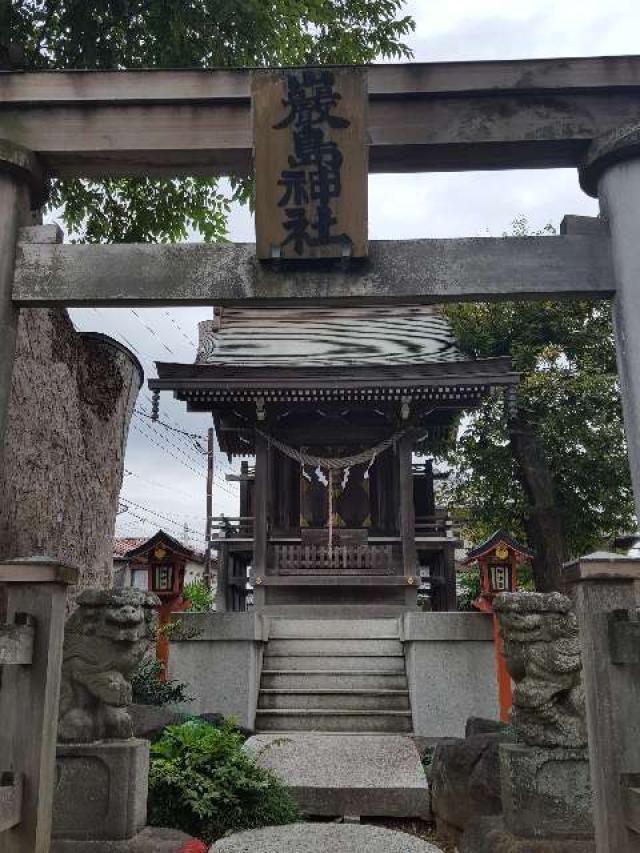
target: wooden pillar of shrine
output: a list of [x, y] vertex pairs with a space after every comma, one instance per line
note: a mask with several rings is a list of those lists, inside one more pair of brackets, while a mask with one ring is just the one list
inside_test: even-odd
[[270, 450], [268, 440], [257, 431], [255, 437], [255, 474], [254, 497], [254, 538], [253, 571], [255, 582], [254, 603], [257, 608], [264, 605], [264, 587], [261, 587], [261, 578], [267, 574], [268, 524]]
[[[410, 433], [404, 435], [399, 439], [397, 449], [397, 459], [399, 494], [399, 530], [401, 541], [402, 564], [403, 574], [410, 583], [417, 573], [417, 555], [415, 539], [415, 514], [412, 463], [413, 437]], [[417, 585], [413, 584], [407, 587], [406, 596], [406, 604], [410, 607], [414, 607], [417, 595]]]

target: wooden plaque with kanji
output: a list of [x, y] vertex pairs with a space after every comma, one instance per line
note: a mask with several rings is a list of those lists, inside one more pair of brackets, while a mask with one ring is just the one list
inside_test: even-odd
[[348, 258], [367, 256], [367, 195], [368, 161], [366, 72], [361, 68], [309, 67], [255, 72], [252, 85], [256, 192], [256, 232], [257, 256], [262, 259]]

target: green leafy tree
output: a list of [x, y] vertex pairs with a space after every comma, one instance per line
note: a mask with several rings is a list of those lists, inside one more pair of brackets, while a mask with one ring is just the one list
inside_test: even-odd
[[215, 596], [209, 588], [205, 581], [201, 579], [198, 579], [185, 584], [183, 590], [183, 596], [184, 600], [189, 602], [191, 611], [204, 612], [212, 611], [215, 600]]
[[[403, 39], [415, 28], [411, 17], [400, 14], [405, 0], [239, 0], [20, 0], [13, 4], [0, 0], [8, 26], [0, 27], [0, 64], [21, 64], [30, 69], [114, 69], [300, 65], [310, 62], [341, 64], [368, 63], [380, 57], [399, 58], [412, 56]], [[66, 179], [55, 182], [50, 206], [60, 210], [64, 224], [84, 242], [181, 241], [192, 228], [208, 241], [225, 239], [230, 197], [220, 190], [217, 178], [189, 178], [182, 180], [143, 178], [116, 178], [100, 181]], [[233, 197], [246, 201], [250, 196], [250, 183], [235, 176]]]
[[[480, 409], [468, 415], [460, 438], [448, 456], [453, 472], [447, 498], [467, 512], [467, 535], [476, 542], [501, 526], [526, 539], [538, 555], [533, 568], [537, 589], [555, 589], [561, 585], [561, 563], [602, 546], [609, 538], [633, 525], [633, 505], [618, 385], [610, 306], [606, 301], [568, 300], [559, 302], [480, 303], [448, 306], [445, 310], [462, 349], [476, 357], [510, 356], [521, 378], [517, 393], [517, 411], [511, 414], [502, 397], [489, 398]], [[514, 235], [527, 236], [526, 219], [514, 222]]]

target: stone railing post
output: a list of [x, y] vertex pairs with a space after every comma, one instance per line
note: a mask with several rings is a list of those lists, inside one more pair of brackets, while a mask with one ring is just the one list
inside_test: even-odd
[[596, 843], [598, 853], [638, 853], [640, 849], [640, 625], [639, 619], [640, 595], [640, 559], [597, 552], [565, 567], [566, 578], [575, 602], [581, 647]]
[[[7, 583], [7, 624], [0, 627], [0, 663], [2, 667], [0, 691], [0, 850], [4, 853], [50, 853], [57, 727], [67, 586], [77, 582], [78, 571], [45, 558], [32, 558], [0, 563], [0, 583]], [[8, 815], [2, 807], [8, 803], [11, 807]]]
[[31, 152], [11, 142], [0, 140], [0, 465], [10, 398], [18, 318], [18, 311], [12, 301], [15, 255], [19, 227], [29, 224], [30, 211], [40, 207], [46, 198], [46, 181], [35, 155]]

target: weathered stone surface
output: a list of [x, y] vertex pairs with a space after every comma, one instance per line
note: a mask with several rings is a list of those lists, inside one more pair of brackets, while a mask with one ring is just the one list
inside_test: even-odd
[[560, 840], [544, 839], [518, 838], [507, 830], [501, 817], [480, 817], [466, 830], [458, 846], [459, 853], [596, 853], [594, 841], [586, 840], [564, 839]]
[[488, 734], [503, 733], [507, 727], [506, 724], [498, 720], [479, 717], [471, 717], [466, 721], [465, 732], [465, 738], [475, 735]]
[[475, 300], [483, 298], [536, 298], [587, 295], [604, 298], [613, 292], [613, 280], [607, 235], [583, 236], [435, 239], [403, 241], [370, 241], [368, 260], [355, 263], [347, 270], [330, 264], [304, 271], [297, 267], [275, 270], [256, 261], [254, 244], [105, 245], [19, 246], [13, 297], [25, 307], [56, 305], [97, 305], [211, 304], [226, 305], [249, 299], [297, 303], [307, 298], [337, 304], [356, 299], [371, 303], [416, 301], [431, 302]]
[[101, 840], [116, 841], [130, 839], [144, 827], [146, 820], [149, 764], [149, 745], [147, 741], [131, 739], [124, 741], [110, 741], [92, 744], [58, 744], [56, 760], [56, 784], [54, 795], [53, 835], [57, 838], [86, 842]]
[[440, 848], [407, 834], [370, 826], [353, 824], [322, 824], [306, 823], [277, 827], [271, 827], [240, 833], [218, 842], [211, 848], [211, 853], [437, 853]]
[[4, 465], [0, 466], [0, 559], [41, 554], [81, 570], [78, 586], [70, 591], [70, 601], [86, 587], [110, 587], [114, 528], [123, 469], [128, 424], [144, 374], [135, 356], [115, 341], [101, 335], [77, 334], [65, 310], [21, 310], [5, 445]]
[[494, 601], [494, 609], [499, 618], [507, 668], [514, 682], [512, 720], [517, 740], [533, 746], [550, 747], [585, 748], [587, 743], [582, 668], [576, 616], [569, 598], [559, 593], [516, 592], [499, 594]]
[[179, 853], [184, 845], [194, 839], [178, 830], [154, 827], [147, 827], [131, 839], [118, 841], [111, 840], [89, 841], [83, 841], [63, 839], [56, 839], [52, 841], [51, 853]]
[[440, 744], [436, 747], [430, 773], [431, 805], [440, 838], [456, 841], [460, 835], [478, 816], [500, 814], [501, 810], [500, 768], [498, 751], [500, 744], [512, 737], [507, 731], [471, 735], [467, 738]]
[[159, 603], [157, 596], [137, 589], [127, 588], [107, 590], [86, 590], [78, 599], [79, 607], [66, 623], [63, 657], [58, 736], [61, 742], [88, 743], [105, 738], [127, 738], [133, 736], [133, 726], [126, 707], [131, 703], [132, 693], [130, 679], [143, 656], [149, 651], [154, 639], [155, 606]]
[[259, 764], [272, 770], [283, 780], [304, 812], [311, 815], [339, 816], [350, 815], [413, 817], [429, 818], [429, 808], [427, 783], [418, 752], [411, 738], [401, 735], [329, 735], [307, 733], [291, 735], [256, 735], [247, 742], [244, 749], [256, 755]]
[[591, 838], [593, 834], [591, 791], [587, 751], [558, 748], [547, 749], [519, 744], [502, 744], [500, 748], [500, 759], [504, 816], [506, 828], [517, 836], [528, 837], [567, 838]]

